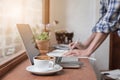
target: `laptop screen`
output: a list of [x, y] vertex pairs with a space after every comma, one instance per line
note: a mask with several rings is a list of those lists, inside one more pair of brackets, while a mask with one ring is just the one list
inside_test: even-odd
[[40, 54], [39, 50], [35, 47], [35, 42], [33, 38], [34, 38], [32, 31], [29, 25], [27, 24], [17, 24], [17, 26], [18, 32], [19, 32], [21, 37], [23, 41], [23, 43], [25, 47], [27, 55], [32, 65], [33, 65], [33, 57], [39, 55]]

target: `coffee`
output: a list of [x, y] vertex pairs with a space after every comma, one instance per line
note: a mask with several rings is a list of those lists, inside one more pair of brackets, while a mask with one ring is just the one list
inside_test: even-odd
[[35, 59], [44, 60], [50, 60], [54, 58], [46, 55], [42, 56], [44, 55], [40, 56], [36, 56]]
[[54, 68], [55, 63], [55, 59], [56, 58], [52, 57], [45, 55], [46, 56], [41, 55], [43, 56], [36, 56], [33, 58], [34, 62], [34, 66], [37, 70], [42, 71], [46, 71]]

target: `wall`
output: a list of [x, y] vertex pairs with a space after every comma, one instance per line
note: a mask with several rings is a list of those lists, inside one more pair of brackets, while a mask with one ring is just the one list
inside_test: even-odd
[[[51, 0], [51, 4], [50, 8], [51, 6], [50, 20], [51, 22], [55, 20], [58, 20], [59, 22], [59, 23], [56, 27], [55, 29], [66, 29], [70, 31], [74, 31], [75, 33], [74, 41], [75, 39], [76, 41], [77, 37], [80, 37], [81, 42], [82, 41], [86, 40], [86, 39], [91, 33], [92, 26], [94, 25], [93, 13], [94, 13], [93, 9], [93, 5], [92, 3], [94, 2], [85, 0], [84, 1], [82, 0], [74, 0], [76, 1], [70, 0]], [[86, 32], [87, 30], [87, 34]]]
[[[50, 0], [50, 6], [51, 4], [50, 8], [51, 12], [50, 13], [50, 21], [52, 22], [54, 20], [58, 20], [59, 22], [59, 24], [53, 29], [67, 29], [69, 31], [73, 31], [75, 33], [74, 40], [74, 41], [78, 39], [82, 42], [83, 42], [90, 36], [91, 32], [91, 30], [94, 25], [98, 19], [100, 15], [99, 14], [99, 0], [91, 0], [93, 1], [89, 0]], [[94, 55], [93, 53], [93, 58], [94, 56], [97, 60], [98, 61], [94, 62], [94, 66], [98, 74], [100, 69], [101, 70], [108, 69], [109, 57], [109, 39], [108, 37], [102, 45], [101, 45], [97, 51], [96, 50]]]
[[[98, 60], [94, 63], [96, 64], [94, 65], [97, 72], [99, 75], [99, 70], [108, 70], [109, 68], [109, 35], [108, 37], [102, 44], [95, 52], [95, 58]], [[95, 15], [96, 13], [95, 21], [97, 21], [98, 20], [100, 16], [99, 12], [100, 6], [99, 4], [100, 0], [96, 0], [95, 4], [96, 3], [95, 7], [96, 5], [95, 10]]]

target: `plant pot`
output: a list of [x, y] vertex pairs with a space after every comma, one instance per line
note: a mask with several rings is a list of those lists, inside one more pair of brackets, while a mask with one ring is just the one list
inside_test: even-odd
[[40, 52], [40, 54], [45, 54], [49, 52], [50, 46], [50, 40], [36, 40], [37, 46]]

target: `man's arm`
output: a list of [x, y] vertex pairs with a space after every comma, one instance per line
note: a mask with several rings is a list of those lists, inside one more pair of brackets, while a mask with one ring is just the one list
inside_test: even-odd
[[96, 35], [96, 33], [92, 33], [90, 37], [82, 44], [84, 47], [84, 48], [88, 48], [88, 47], [91, 43], [95, 37]]
[[108, 35], [109, 34], [97, 32], [94, 38], [89, 46], [86, 50], [87, 51], [87, 55], [91, 55], [102, 43], [107, 37]]
[[[75, 49], [71, 51], [71, 50], [67, 53], [64, 54], [67, 56], [74, 56], [78, 57], [85, 56], [90, 56], [102, 43], [106, 38], [108, 35], [108, 34], [97, 32], [99, 33], [94, 33], [95, 36], [93, 38], [91, 37], [92, 40], [90, 40], [91, 43], [89, 45], [86, 49]], [[92, 35], [93, 35], [93, 34], [92, 33]], [[89, 41], [88, 40], [88, 42], [89, 42]]]
[[91, 33], [93, 34], [83, 43], [79, 42], [76, 44], [76, 42], [73, 42], [68, 45], [72, 48], [74, 47], [81, 50], [82, 49], [86, 49], [90, 44], [93, 40], [96, 34], [95, 33]]
[[83, 44], [87, 46], [87, 48], [79, 50], [73, 50], [68, 53], [68, 55], [81, 56], [90, 56], [102, 43], [106, 38], [110, 32], [111, 32], [115, 31], [119, 28], [115, 26], [116, 24], [120, 19], [120, 0], [110, 0], [109, 5], [107, 11], [103, 17], [101, 18], [100, 19], [93, 29], [93, 33], [92, 36]]

